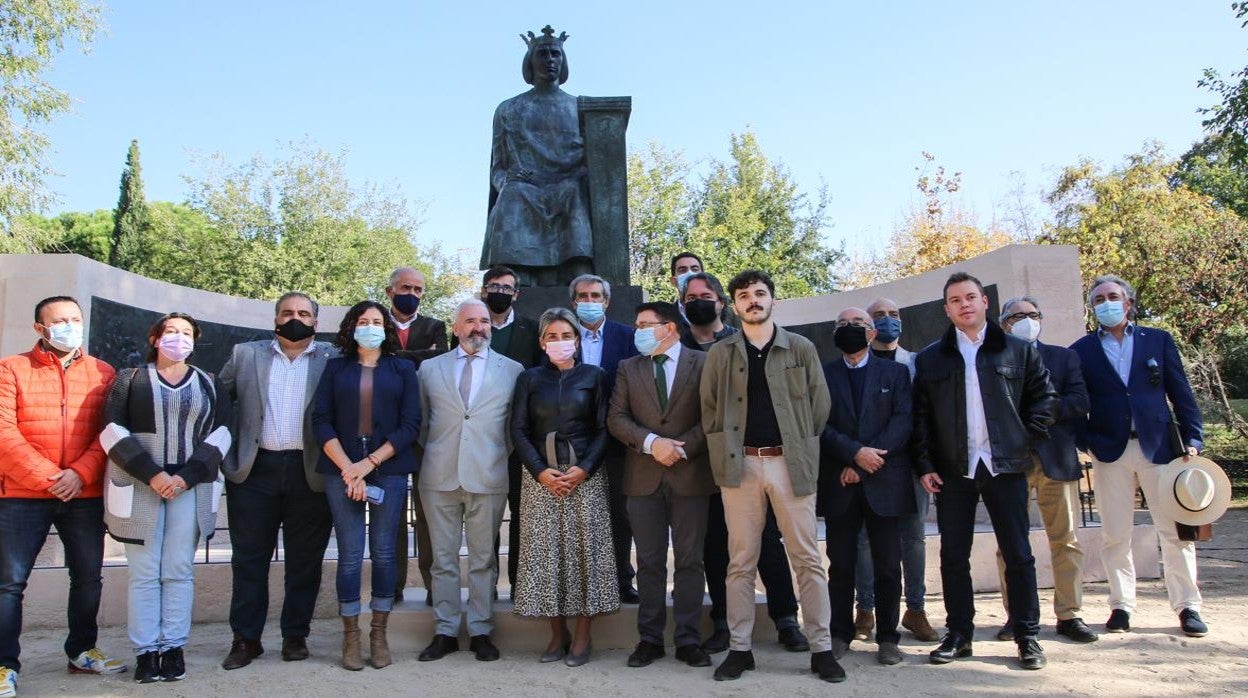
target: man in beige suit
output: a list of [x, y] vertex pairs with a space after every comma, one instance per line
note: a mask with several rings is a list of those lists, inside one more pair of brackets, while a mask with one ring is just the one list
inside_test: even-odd
[[634, 341], [640, 355], [620, 362], [609, 411], [607, 428], [627, 448], [623, 484], [637, 552], [640, 605], [637, 618], [640, 641], [628, 661], [629, 667], [643, 667], [664, 656], [664, 631], [666, 623], [666, 563], [670, 530], [675, 568], [673, 598], [676, 658], [693, 667], [710, 666], [710, 656], [702, 649], [699, 628], [705, 578], [702, 557], [707, 523], [708, 497], [717, 490], [710, 469], [702, 427], [699, 388], [705, 353], [680, 345], [680, 314], [671, 302], [643, 303], [637, 310]]
[[467, 618], [471, 649], [479, 661], [495, 661], [501, 656], [489, 637], [493, 629], [492, 604], [497, 568], [494, 546], [507, 500], [509, 443], [506, 429], [516, 379], [523, 370], [520, 364], [488, 348], [492, 325], [486, 304], [476, 298], [459, 304], [452, 329], [459, 343], [455, 350], [424, 361], [418, 371], [423, 419], [420, 441], [425, 450], [419, 477], [419, 493], [429, 527], [433, 558], [431, 573], [436, 633], [430, 645], [419, 655], [419, 661], [432, 661], [458, 650], [458, 634], [463, 612], [460, 596], [459, 554], [462, 537], [467, 540], [469, 602]]

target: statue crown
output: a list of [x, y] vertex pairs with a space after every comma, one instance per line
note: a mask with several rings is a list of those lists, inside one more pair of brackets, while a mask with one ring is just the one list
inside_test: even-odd
[[559, 36], [555, 38], [553, 29], [550, 25], [546, 25], [541, 31], [542, 36], [539, 38], [531, 31], [521, 34], [520, 37], [528, 47], [533, 48], [535, 44], [552, 43], [556, 41], [561, 45], [565, 42], [568, 37], [567, 32], [560, 32]]

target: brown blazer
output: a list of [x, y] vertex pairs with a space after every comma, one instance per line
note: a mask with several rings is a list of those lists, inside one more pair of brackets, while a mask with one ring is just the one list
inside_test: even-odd
[[[611, 398], [607, 422], [609, 432], [626, 447], [623, 493], [628, 496], [644, 496], [654, 493], [663, 481], [668, 482], [676, 494], [682, 496], [701, 496], [713, 494], [717, 489], [711, 472], [701, 420], [700, 381], [707, 354], [682, 346], [677, 363], [673, 385], [666, 410], [661, 411], [654, 376], [654, 363], [649, 356], [635, 356], [619, 363], [615, 387]], [[685, 442], [684, 449], [688, 458], [668, 467], [642, 452], [646, 437], [651, 433]]]

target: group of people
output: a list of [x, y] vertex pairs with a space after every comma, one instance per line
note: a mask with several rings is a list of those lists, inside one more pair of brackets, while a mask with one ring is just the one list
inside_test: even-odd
[[[348, 309], [331, 344], [315, 340], [319, 305], [303, 292], [288, 292], [276, 302], [273, 338], [239, 344], [216, 376], [189, 364], [201, 331], [194, 317], [171, 312], [150, 327], [146, 365], [117, 371], [82, 350], [84, 318], [74, 298], [46, 298], [34, 308], [36, 343], [29, 352], [0, 359], [0, 696], [17, 695], [23, 590], [51, 526], [63, 542], [69, 576], [69, 671], [112, 675], [130, 667], [96, 648], [104, 531], [124, 544], [129, 567], [128, 626], [137, 682], [181, 680], [194, 600], [193, 550], [213, 531], [224, 488], [232, 549], [231, 647], [221, 666], [239, 669], [262, 655], [271, 563], [282, 531], [286, 577], [281, 616], [282, 660], [303, 660], [330, 534], [337, 542], [336, 587], [344, 669], [364, 668], [362, 573], [366, 544], [371, 562], [367, 663], [381, 669], [393, 661], [386, 637], [389, 616], [407, 584], [409, 487], [421, 577], [437, 624], [420, 662], [455, 653], [464, 621], [476, 660], [500, 658], [492, 637], [502, 518], [509, 508], [508, 573], [515, 614], [548, 620], [551, 637], [539, 660], [581, 666], [592, 656], [592, 619], [636, 602], [639, 640], [627, 666], [644, 667], [664, 657], [670, 551], [675, 659], [706, 668], [713, 654], [729, 651], [712, 676], [729, 681], [754, 668], [755, 580], [761, 576], [780, 643], [791, 652], [810, 652], [810, 670], [826, 682], [846, 679], [838, 659], [874, 629], [879, 663], [900, 664], [899, 626], [937, 645], [929, 660], [940, 665], [972, 654], [974, 608], [970, 561], [977, 503], [983, 499], [996, 537], [1009, 620], [997, 637], [1016, 641], [1022, 668], [1045, 666], [1027, 502], [1034, 488], [1052, 551], [1058, 633], [1081, 643], [1098, 639], [1081, 618], [1083, 559], [1075, 533], [1080, 448], [1094, 460], [1110, 594], [1108, 632], [1128, 632], [1135, 601], [1131, 532], [1136, 485], [1152, 500], [1150, 465], [1172, 459], [1160, 428], [1172, 406], [1189, 454], [1201, 449], [1202, 423], [1173, 341], [1165, 331], [1135, 325], [1133, 288], [1117, 276], [1094, 279], [1087, 299], [1100, 327], [1068, 349], [1039, 342], [1044, 316], [1035, 297], [1009, 298], [994, 319], [982, 283], [963, 272], [948, 277], [942, 296], [950, 326], [942, 338], [915, 354], [901, 348], [901, 310], [889, 299], [838, 313], [833, 338], [842, 355], [824, 365], [811, 341], [774, 323], [775, 287], [766, 271], [743, 270], [723, 288], [695, 254], [680, 253], [670, 262], [676, 301], [638, 305], [632, 326], [606, 319], [612, 291], [608, 280], [584, 273], [569, 283], [569, 306], [548, 309], [535, 320], [517, 315], [518, 275], [506, 266], [485, 271], [479, 296], [458, 305], [450, 328], [418, 312], [426, 281], [416, 268], [396, 268], [385, 291], [389, 305], [366, 300]], [[1204, 635], [1193, 543], [1179, 540], [1172, 522], [1155, 510], [1171, 604], [1188, 636]], [[947, 634], [939, 639], [924, 611], [925, 524], [931, 495], [935, 495]], [[704, 590], [711, 596], [712, 633], [701, 636]], [[460, 551], [466, 541], [468, 603], [462, 605]], [[825, 518], [827, 569], [818, 545], [818, 516]]]

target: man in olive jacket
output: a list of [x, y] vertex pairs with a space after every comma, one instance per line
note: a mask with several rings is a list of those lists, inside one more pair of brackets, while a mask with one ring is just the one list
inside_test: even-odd
[[729, 535], [728, 601], [727, 612], [732, 639], [728, 656], [715, 672], [715, 680], [733, 680], [754, 666], [751, 644], [755, 607], [754, 586], [762, 532], [769, 500], [774, 511], [797, 578], [805, 626], [812, 652], [811, 669], [826, 681], [844, 681], [845, 674], [832, 655], [829, 628], [829, 600], [826, 574], [817, 544], [815, 502], [819, 468], [819, 443], [832, 403], [816, 349], [809, 340], [778, 327], [771, 318], [775, 286], [767, 273], [748, 269], [729, 281], [729, 295], [743, 324], [742, 331], [710, 347], [701, 381], [702, 420], [715, 481], [721, 489]]

